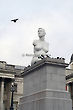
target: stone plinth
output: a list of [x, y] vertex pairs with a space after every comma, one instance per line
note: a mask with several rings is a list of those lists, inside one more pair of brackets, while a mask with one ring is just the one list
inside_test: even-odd
[[36, 64], [31, 65], [31, 66], [26, 68], [22, 74], [22, 77], [24, 77], [24, 86], [23, 91], [24, 89], [24, 95], [20, 100], [19, 110], [72, 110], [72, 103], [70, 98], [70, 94], [66, 91], [65, 90], [65, 67], [69, 66], [64, 62], [64, 60], [62, 59], [46, 58], [42, 60], [37, 62]]

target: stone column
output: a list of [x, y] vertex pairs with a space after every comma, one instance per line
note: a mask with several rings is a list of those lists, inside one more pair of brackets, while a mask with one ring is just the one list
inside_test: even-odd
[[2, 80], [1, 85], [1, 110], [4, 110], [3, 100], [4, 98], [4, 80]]

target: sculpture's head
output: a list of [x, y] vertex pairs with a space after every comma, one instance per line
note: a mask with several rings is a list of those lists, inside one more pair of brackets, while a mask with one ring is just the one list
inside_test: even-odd
[[44, 29], [43, 28], [39, 28], [38, 30], [38, 34], [39, 38], [46, 36], [44, 35], [46, 34]]

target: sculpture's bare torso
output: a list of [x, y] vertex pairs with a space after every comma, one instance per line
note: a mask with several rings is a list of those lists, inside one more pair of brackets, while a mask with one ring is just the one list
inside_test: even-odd
[[34, 40], [33, 44], [34, 48], [34, 56], [33, 56], [31, 64], [33, 64], [38, 61], [42, 59], [38, 57], [42, 56], [40, 55], [46, 56], [48, 51], [48, 43], [44, 40], [45, 38], [44, 39], [45, 35], [45, 30], [41, 28], [39, 28], [38, 31], [39, 40]]

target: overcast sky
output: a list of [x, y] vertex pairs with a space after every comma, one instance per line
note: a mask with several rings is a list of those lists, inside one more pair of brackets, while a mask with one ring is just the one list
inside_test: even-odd
[[[32, 43], [34, 39], [38, 39], [37, 30], [41, 27], [45, 29], [46, 33], [46, 41], [49, 42], [49, 54], [51, 54], [51, 57], [55, 57], [59, 56], [60, 57], [64, 57], [69, 64], [70, 57], [73, 52], [73, 0], [0, 0], [0, 61], [5, 61], [9, 64], [21, 65], [25, 66], [30, 64], [32, 57], [22, 57], [22, 54], [31, 53], [33, 53], [33, 47]], [[12, 20], [14, 18], [19, 18], [19, 20], [15, 23], [11, 22], [11, 18]]]

